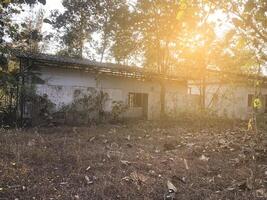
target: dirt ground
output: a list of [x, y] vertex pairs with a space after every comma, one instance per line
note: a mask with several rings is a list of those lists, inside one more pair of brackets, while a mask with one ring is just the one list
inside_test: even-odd
[[92, 127], [62, 127], [36, 128], [25, 130], [1, 130], [0, 139], [0, 199], [16, 200], [37, 199], [91, 199], [95, 200], [122, 199], [164, 199], [164, 195], [167, 191], [166, 184], [168, 180], [177, 188], [176, 200], [218, 200], [237, 199], [242, 200], [267, 199], [267, 133], [261, 131], [257, 134], [246, 131], [246, 124], [207, 126], [197, 127], [193, 122], [185, 124], [170, 122], [143, 122], [139, 121], [123, 124], [112, 125], [108, 124]]

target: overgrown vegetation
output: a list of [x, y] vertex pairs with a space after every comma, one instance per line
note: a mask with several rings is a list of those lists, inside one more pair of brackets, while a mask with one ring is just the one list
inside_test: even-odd
[[64, 112], [66, 116], [66, 121], [71, 123], [72, 124], [80, 124], [78, 123], [86, 124], [90, 124], [104, 121], [106, 116], [106, 112], [105, 114], [104, 109], [106, 103], [108, 99], [108, 94], [102, 91], [99, 91], [93, 88], [87, 90], [86, 94], [85, 94], [80, 90], [76, 90], [74, 93], [74, 100], [70, 105], [66, 105], [61, 108], [60, 112]]
[[[44, 81], [39, 77], [39, 73], [37, 67], [32, 65], [30, 62], [20, 61], [24, 63], [23, 68], [21, 64], [15, 61], [9, 61], [8, 68], [0, 71], [0, 110], [1, 126], [6, 126], [10, 127], [23, 126], [25, 125], [24, 119], [24, 115], [27, 115], [27, 111], [29, 104], [32, 105], [35, 100], [39, 98], [35, 91], [35, 83]], [[28, 122], [25, 123], [28, 124]]]
[[126, 104], [122, 101], [113, 101], [112, 104], [112, 109], [111, 114], [113, 123], [114, 122], [118, 122], [122, 116], [122, 114], [126, 112], [128, 108], [128, 105], [124, 105]]
[[121, 101], [112, 101], [111, 111], [105, 111], [109, 98], [108, 94], [101, 90], [97, 90], [93, 88], [88, 88], [85, 92], [81, 90], [75, 90], [74, 95], [74, 101], [69, 105], [63, 106], [60, 110], [55, 113], [63, 113], [65, 118], [64, 123], [67, 124], [71, 124], [76, 125], [80, 124], [89, 125], [93, 125], [106, 122], [119, 122], [123, 114], [127, 110], [127, 106]]

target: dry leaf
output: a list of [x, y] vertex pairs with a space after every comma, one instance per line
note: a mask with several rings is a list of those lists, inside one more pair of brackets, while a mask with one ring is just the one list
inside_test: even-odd
[[188, 164], [186, 159], [182, 159], [184, 160], [185, 167], [188, 171], [189, 169]]
[[177, 188], [173, 185], [173, 183], [168, 180], [167, 182], [167, 186], [168, 190], [173, 190], [171, 191], [177, 192]]

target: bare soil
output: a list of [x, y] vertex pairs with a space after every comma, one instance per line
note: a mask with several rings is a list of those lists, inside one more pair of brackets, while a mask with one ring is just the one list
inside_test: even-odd
[[107, 124], [94, 127], [62, 127], [36, 128], [25, 130], [1, 130], [0, 139], [0, 199], [92, 199], [97, 200], [106, 199], [163, 199], [167, 189], [166, 184], [168, 180], [177, 188], [176, 199], [181, 200], [218, 200], [235, 199], [242, 200], [267, 199], [267, 134], [262, 130], [257, 134], [246, 131], [246, 124], [206, 126], [198, 126], [193, 123], [157, 122], [143, 122], [138, 122], [113, 125]]

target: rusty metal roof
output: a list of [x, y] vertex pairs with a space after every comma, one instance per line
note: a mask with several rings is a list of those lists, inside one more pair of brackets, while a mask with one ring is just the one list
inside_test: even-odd
[[53, 67], [69, 69], [84, 70], [82, 71], [100, 74], [104, 74], [123, 77], [136, 78], [142, 80], [154, 80], [156, 79], [173, 81], [186, 82], [185, 78], [181, 76], [170, 75], [166, 75], [150, 71], [150, 70], [141, 67], [124, 65], [111, 63], [104, 63], [93, 61], [88, 59], [76, 58], [62, 56], [46, 54], [38, 53], [18, 52], [14, 54], [18, 58], [22, 59], [31, 60], [33, 64], [40, 67], [44, 66], [49, 67]]
[[[136, 78], [142, 80], [151, 80], [149, 79], [166, 80], [184, 82], [188, 80], [198, 80], [190, 74], [182, 75], [184, 74], [170, 74], [166, 75], [159, 73], [157, 73], [142, 67], [132, 66], [110, 63], [104, 63], [93, 61], [88, 59], [80, 58], [75, 58], [48, 54], [23, 52], [16, 51], [15, 56], [18, 58], [27, 59], [33, 61], [34, 64], [40, 66], [54, 67], [70, 69], [82, 70], [86, 72], [101, 74], [105, 74], [109, 75], [127, 77], [132, 78]], [[256, 74], [245, 74], [216, 70], [207, 69], [206, 73], [207, 77], [214, 79], [218, 81], [231, 79], [233, 81], [246, 82], [247, 79], [251, 81], [255, 80], [259, 80], [267, 82], [267, 76], [260, 76]]]

